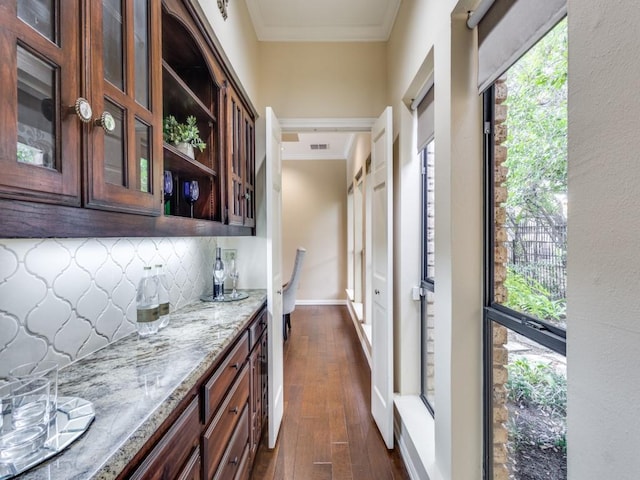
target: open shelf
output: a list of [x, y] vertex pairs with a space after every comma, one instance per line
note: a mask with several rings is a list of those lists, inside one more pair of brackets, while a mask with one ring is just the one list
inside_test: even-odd
[[217, 176], [217, 172], [198, 161], [191, 158], [179, 151], [172, 145], [165, 142], [163, 143], [164, 157], [164, 170], [170, 170], [176, 173], [194, 176]]
[[[165, 115], [170, 114], [177, 116], [195, 115], [196, 117], [205, 116], [211, 123], [216, 123], [216, 118], [208, 106], [203, 103], [203, 102], [171, 67], [166, 61], [163, 61], [163, 100], [165, 104], [171, 106], [171, 111], [165, 111]], [[180, 119], [177, 119], [184, 122], [184, 118]]]

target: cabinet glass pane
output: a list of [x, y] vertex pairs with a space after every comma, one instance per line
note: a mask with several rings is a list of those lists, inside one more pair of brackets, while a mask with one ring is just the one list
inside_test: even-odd
[[144, 107], [149, 108], [149, 29], [149, 0], [136, 0], [134, 3], [134, 45], [135, 53], [135, 95], [136, 101]]
[[56, 41], [55, 36], [56, 32], [55, 25], [55, 15], [54, 2], [51, 0], [19, 0], [17, 4], [17, 11], [18, 17], [51, 41]]
[[124, 91], [124, 76], [123, 33], [122, 10], [122, 2], [119, 0], [103, 0], [103, 62], [105, 79], [120, 89]]
[[125, 174], [125, 154], [124, 131], [124, 111], [116, 105], [106, 100], [105, 101], [105, 111], [110, 113], [113, 117], [115, 121], [115, 129], [110, 133], [105, 133], [104, 138], [105, 157], [104, 161], [105, 175], [105, 181], [109, 183], [124, 186], [126, 181]]
[[28, 52], [18, 45], [17, 50], [18, 87], [17, 91], [18, 109], [17, 161], [49, 168], [56, 169], [56, 137], [55, 106], [58, 102], [55, 95], [55, 86], [56, 69]]
[[149, 142], [151, 137], [150, 127], [136, 118], [135, 125], [136, 158], [139, 160], [136, 164], [138, 169], [138, 177], [140, 180], [139, 190], [143, 192], [151, 192], [151, 163]]

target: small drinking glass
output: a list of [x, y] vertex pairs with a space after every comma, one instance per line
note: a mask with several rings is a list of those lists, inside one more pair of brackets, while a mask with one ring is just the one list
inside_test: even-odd
[[199, 196], [199, 184], [197, 180], [193, 180], [191, 181], [185, 181], [183, 185], [183, 193], [186, 200], [190, 205], [190, 213], [192, 219], [193, 217], [193, 207], [194, 203], [198, 200]]
[[239, 271], [237, 267], [236, 260], [232, 259], [229, 266], [228, 271], [228, 276], [232, 281], [232, 289], [231, 298], [237, 298], [239, 295], [236, 289], [239, 276]]
[[0, 411], [1, 415], [0, 430], [0, 463], [14, 462], [37, 451], [44, 446], [49, 434], [49, 397], [50, 385], [48, 379], [41, 377], [35, 377], [10, 382], [0, 386]]
[[11, 380], [23, 380], [41, 377], [48, 380], [50, 385], [49, 404], [49, 418], [52, 423], [55, 422], [57, 407], [58, 364], [53, 361], [43, 361], [41, 362], [33, 362], [20, 365], [9, 371], [9, 376]]

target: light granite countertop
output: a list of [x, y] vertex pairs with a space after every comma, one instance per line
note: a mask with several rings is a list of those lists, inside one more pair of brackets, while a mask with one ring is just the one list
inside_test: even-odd
[[17, 477], [22, 480], [57, 480], [114, 479], [134, 456], [208, 369], [266, 301], [266, 290], [248, 290], [249, 297], [244, 300], [223, 303], [197, 302], [171, 314], [170, 324], [153, 337], [140, 338], [134, 333], [60, 370], [59, 375], [59, 395], [81, 397], [94, 403], [95, 419], [86, 433], [66, 450], [39, 466]]

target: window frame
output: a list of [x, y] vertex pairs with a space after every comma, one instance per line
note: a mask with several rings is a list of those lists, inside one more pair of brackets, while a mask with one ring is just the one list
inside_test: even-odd
[[430, 291], [435, 297], [435, 277], [427, 277], [428, 268], [427, 264], [430, 253], [435, 257], [435, 248], [432, 253], [429, 249], [429, 242], [427, 241], [429, 202], [428, 199], [428, 184], [430, 179], [428, 173], [427, 163], [428, 153], [428, 148], [434, 141], [433, 135], [419, 152], [421, 173], [421, 267], [420, 290], [420, 319], [421, 331], [420, 354], [420, 397], [431, 415], [435, 418], [435, 408], [428, 399], [425, 389], [426, 382], [427, 348], [426, 336], [427, 300], [427, 291]]
[[482, 93], [483, 109], [483, 157], [484, 219], [483, 226], [484, 260], [483, 331], [483, 406], [483, 478], [489, 480], [493, 479], [493, 343], [492, 326], [494, 322], [530, 339], [545, 347], [566, 357], [566, 330], [522, 312], [517, 311], [495, 302], [495, 271], [494, 267], [495, 245], [495, 176], [494, 172], [495, 152], [495, 84], [493, 84]]

